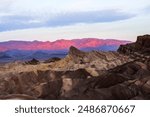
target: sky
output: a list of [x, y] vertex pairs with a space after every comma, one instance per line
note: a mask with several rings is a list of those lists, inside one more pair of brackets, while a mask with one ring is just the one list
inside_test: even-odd
[[58, 39], [69, 39], [84, 38], [88, 38], [92, 37], [94, 38], [109, 39], [113, 39], [128, 40], [135, 41], [138, 35], [150, 34], [150, 0], [90, 0], [0, 0], [0, 41], [19, 40], [34, 41], [32, 40], [47, 41], [54, 41]]

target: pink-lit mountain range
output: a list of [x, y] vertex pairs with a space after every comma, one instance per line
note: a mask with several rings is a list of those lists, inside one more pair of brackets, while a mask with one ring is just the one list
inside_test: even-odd
[[129, 41], [125, 41], [110, 39], [102, 40], [104, 39], [92, 38], [84, 38], [82, 39], [65, 40], [64, 39], [55, 41], [53, 42], [48, 41], [44, 42], [40, 41], [14, 41], [0, 42], [0, 51], [3, 52], [1, 51], [14, 50], [68, 50], [70, 46], [74, 46], [80, 49], [89, 48], [98, 48], [102, 46], [111, 46], [118, 47], [119, 45], [129, 43]]

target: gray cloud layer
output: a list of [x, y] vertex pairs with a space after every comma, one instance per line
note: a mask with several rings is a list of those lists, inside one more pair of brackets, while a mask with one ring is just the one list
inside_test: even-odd
[[121, 12], [117, 10], [104, 10], [102, 11], [95, 11], [77, 12], [72, 12], [60, 13], [53, 17], [49, 18], [45, 20], [41, 20], [39, 17], [25, 16], [21, 15], [23, 16], [12, 15], [0, 16], [0, 31], [5, 31], [21, 29], [43, 27], [54, 27], [61, 26], [72, 25], [80, 23], [86, 23], [88, 24], [95, 23], [112, 22], [117, 21], [129, 19], [133, 17], [135, 17], [135, 15], [122, 12]]

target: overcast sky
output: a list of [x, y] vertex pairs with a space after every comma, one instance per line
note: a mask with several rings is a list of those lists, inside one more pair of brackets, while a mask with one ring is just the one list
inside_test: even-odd
[[15, 40], [30, 40], [53, 41], [57, 39], [66, 39], [85, 38], [90, 37], [110, 39], [125, 39], [135, 41], [136, 36], [150, 33], [150, 0], [0, 0], [0, 41]]

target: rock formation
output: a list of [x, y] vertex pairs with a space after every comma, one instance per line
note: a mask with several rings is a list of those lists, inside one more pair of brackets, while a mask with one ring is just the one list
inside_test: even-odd
[[150, 36], [148, 35], [138, 37], [136, 42], [125, 45], [120, 46], [117, 52], [107, 52], [99, 51], [83, 52], [72, 46], [70, 48], [68, 55], [64, 58], [60, 60], [56, 61], [44, 62], [38, 62], [38, 64], [34, 64], [12, 63], [0, 66], [0, 99], [50, 99], [48, 100], [57, 99], [99, 99], [105, 99], [109, 100], [124, 99], [128, 100], [131, 99], [150, 99], [150, 52], [149, 54], [150, 46]]
[[59, 61], [54, 63], [52, 66], [54, 69], [61, 70], [75, 70], [83, 68], [86, 69], [91, 72], [94, 70], [98, 70], [102, 71], [103, 70], [107, 70], [115, 67], [119, 65], [121, 65], [127, 62], [132, 61], [128, 56], [121, 54], [117, 53], [119, 52], [115, 52], [109, 51], [111, 52], [97, 51], [85, 52], [81, 51], [76, 48], [72, 46], [71, 46], [68, 54], [65, 58]]
[[35, 65], [39, 63], [39, 61], [34, 58], [31, 60], [24, 63], [26, 64]]
[[44, 63], [48, 63], [55, 62], [61, 60], [61, 59], [57, 57], [52, 57], [54, 58], [51, 58], [47, 60], [44, 61]]
[[143, 36], [139, 36], [137, 37], [137, 41], [135, 43], [131, 43], [126, 45], [121, 45], [118, 50], [120, 52], [126, 54], [130, 54], [128, 55], [133, 54], [137, 52], [142, 54], [146, 54], [150, 53], [150, 35], [145, 35]]

